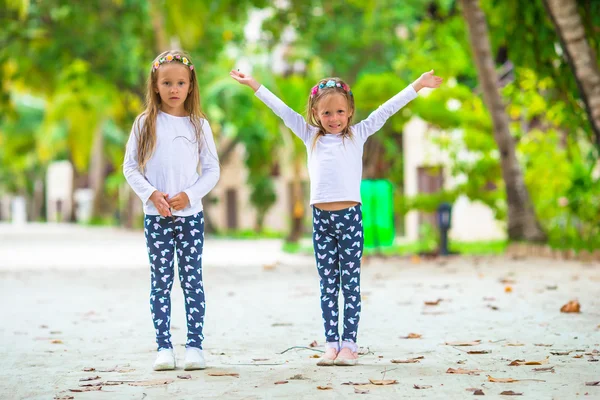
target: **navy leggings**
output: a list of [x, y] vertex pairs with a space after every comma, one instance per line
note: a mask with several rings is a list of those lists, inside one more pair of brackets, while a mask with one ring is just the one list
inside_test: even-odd
[[158, 350], [172, 348], [170, 329], [171, 301], [171, 292], [175, 273], [174, 266], [175, 255], [177, 251], [177, 260], [180, 284], [184, 292], [187, 324], [187, 347], [196, 347], [202, 349], [204, 315], [205, 317], [205, 298], [202, 277], [202, 253], [204, 241], [204, 222], [203, 213], [201, 212], [190, 216], [182, 217], [166, 217], [151, 215], [145, 215], [145, 235], [151, 269], [151, 289], [150, 298], [151, 314], [155, 329]]
[[344, 297], [343, 334], [342, 341], [356, 342], [361, 308], [360, 281], [360, 269], [364, 242], [361, 207], [359, 205], [338, 211], [329, 211], [321, 210], [313, 206], [313, 242], [318, 272], [320, 276], [321, 304], [326, 340], [328, 342], [340, 342], [338, 330], [339, 308], [338, 303], [340, 287]]

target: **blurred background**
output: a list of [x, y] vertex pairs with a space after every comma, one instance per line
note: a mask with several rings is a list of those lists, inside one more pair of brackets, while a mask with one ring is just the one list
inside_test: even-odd
[[387, 254], [440, 252], [440, 233], [450, 232], [450, 251], [466, 253], [502, 253], [510, 242], [542, 243], [553, 249], [592, 252], [600, 243], [600, 195], [598, 155], [600, 148], [600, 0], [411, 0], [399, 1], [239, 0], [92, 0], [83, 2], [3, 0], [0, 13], [0, 220], [10, 224], [53, 223], [118, 226], [127, 229], [142, 229], [142, 206], [122, 175], [124, 149], [135, 117], [144, 109], [144, 88], [152, 60], [161, 51], [177, 48], [189, 52], [198, 74], [202, 105], [216, 138], [222, 170], [219, 185], [203, 200], [208, 232], [216, 236], [255, 238], [284, 238], [286, 251], [310, 251], [311, 224], [305, 147], [253, 93], [227, 76], [231, 68], [250, 73], [299, 113], [304, 113], [310, 88], [322, 77], [339, 76], [351, 85], [356, 101], [356, 120], [360, 120], [431, 68], [446, 80], [440, 89], [420, 92], [420, 97], [396, 114], [365, 146], [362, 191], [368, 249]]

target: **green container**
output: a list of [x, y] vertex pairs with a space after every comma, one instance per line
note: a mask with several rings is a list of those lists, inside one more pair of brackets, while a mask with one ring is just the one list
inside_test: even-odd
[[394, 223], [393, 200], [393, 186], [388, 180], [362, 180], [361, 185], [362, 211], [363, 215], [364, 241], [365, 248], [385, 248], [393, 245], [395, 234]]

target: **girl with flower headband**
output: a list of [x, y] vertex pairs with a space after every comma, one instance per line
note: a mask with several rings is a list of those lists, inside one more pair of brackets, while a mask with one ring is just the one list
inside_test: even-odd
[[[362, 163], [363, 147], [368, 137], [378, 131], [391, 116], [416, 97], [419, 90], [425, 87], [438, 88], [443, 79], [435, 75], [432, 70], [424, 74], [369, 115], [367, 119], [355, 125], [351, 125], [355, 111], [354, 96], [348, 85], [339, 78], [327, 78], [320, 81], [311, 89], [308, 100], [306, 120], [249, 75], [235, 71], [229, 72], [232, 78], [254, 90], [257, 97], [273, 110], [284, 122], [306, 145], [308, 153], [308, 167], [311, 187], [310, 202], [313, 209], [313, 242], [318, 273], [320, 277], [321, 305], [326, 341], [326, 352], [317, 364], [321, 366], [340, 365], [356, 365], [358, 357], [357, 335], [361, 309], [360, 280], [360, 269], [364, 242], [362, 221], [360, 187], [362, 176]], [[343, 333], [340, 339], [338, 331], [339, 312], [338, 301], [340, 287], [344, 297]]]
[[[202, 256], [204, 240], [204, 222], [202, 198], [210, 192], [218, 182], [220, 171], [216, 148], [210, 126], [201, 110], [199, 93], [195, 69], [188, 55], [181, 51], [171, 50], [160, 54], [151, 65], [146, 92], [146, 109], [135, 121], [126, 148], [123, 170], [126, 180], [142, 201], [145, 215], [144, 229], [151, 270], [150, 308], [155, 330], [158, 352], [153, 370], [168, 370], [176, 368], [170, 332], [171, 294], [175, 273], [174, 260], [176, 253], [180, 283], [184, 293], [187, 325], [187, 338], [184, 369], [189, 370], [206, 368], [202, 349], [205, 302], [202, 274]], [[199, 163], [202, 171], [198, 173]]]

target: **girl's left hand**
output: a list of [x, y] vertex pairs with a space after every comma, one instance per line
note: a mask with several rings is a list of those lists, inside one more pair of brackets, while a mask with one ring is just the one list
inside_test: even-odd
[[416, 91], [424, 87], [429, 88], [438, 88], [441, 84], [443, 82], [443, 78], [434, 75], [434, 71], [432, 69], [431, 71], [423, 73], [415, 82], [414, 86]]
[[184, 192], [181, 192], [174, 196], [168, 200], [169, 205], [175, 210], [178, 211], [183, 209], [187, 207], [189, 203], [189, 199], [188, 195]]

